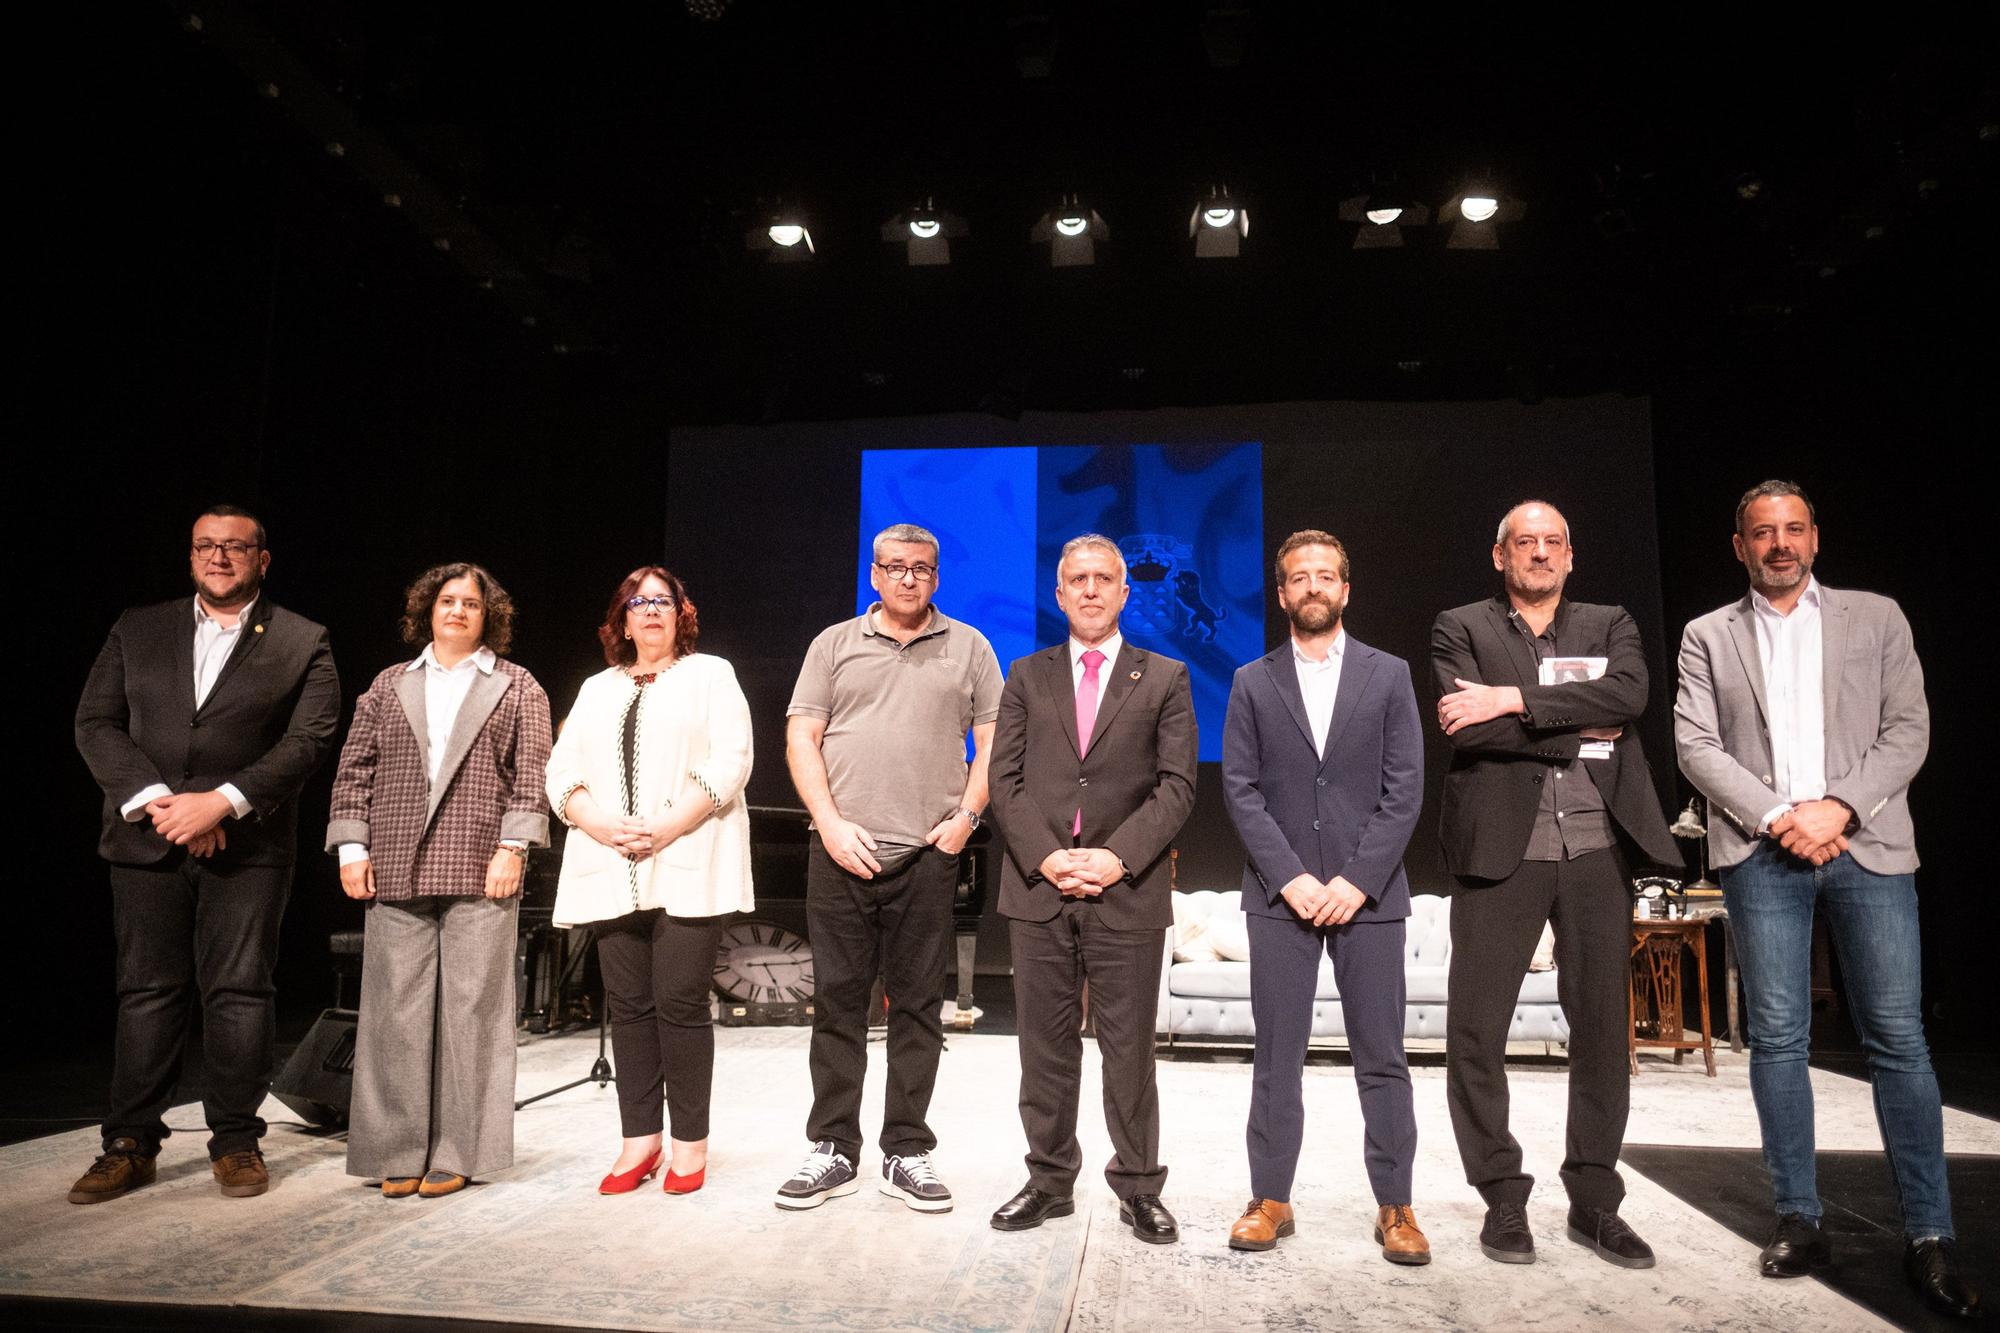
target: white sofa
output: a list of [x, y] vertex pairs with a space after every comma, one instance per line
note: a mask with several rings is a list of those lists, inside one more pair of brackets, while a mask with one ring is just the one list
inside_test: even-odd
[[[1250, 1000], [1247, 937], [1237, 891], [1202, 891], [1175, 894], [1177, 923], [1193, 917], [1227, 955], [1220, 961], [1174, 961], [1174, 942], [1185, 930], [1168, 931], [1155, 1031], [1170, 1046], [1178, 1039], [1249, 1038], [1255, 1033]], [[1407, 924], [1405, 1037], [1444, 1039], [1450, 945], [1448, 898], [1415, 895]], [[1551, 970], [1525, 974], [1509, 1032], [1509, 1041], [1567, 1044], [1568, 1028], [1558, 1002], [1556, 972]], [[1315, 1041], [1344, 1041], [1344, 1022], [1330, 960], [1322, 956], [1311, 1031]]]

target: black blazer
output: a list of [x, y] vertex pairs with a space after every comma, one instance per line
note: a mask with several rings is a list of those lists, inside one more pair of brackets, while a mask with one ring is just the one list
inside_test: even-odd
[[[1197, 728], [1185, 663], [1137, 648], [1125, 639], [1116, 660], [1108, 664], [1088, 755], [1080, 759], [1068, 640], [1012, 663], [1000, 704], [989, 772], [991, 810], [1004, 842], [999, 912], [1012, 919], [1046, 921], [1058, 914], [1064, 898], [1038, 870], [1050, 852], [1075, 845], [1107, 848], [1122, 859], [1132, 876], [1088, 900], [1110, 929], [1160, 929], [1172, 924], [1170, 845], [1192, 810], [1197, 764]], [[1080, 838], [1071, 837], [1077, 809], [1084, 814]]]
[[1648, 674], [1636, 625], [1621, 607], [1560, 601], [1553, 624], [1561, 654], [1608, 658], [1602, 679], [1542, 686], [1533, 652], [1509, 619], [1510, 602], [1502, 596], [1442, 612], [1433, 626], [1431, 656], [1439, 695], [1455, 691], [1454, 677], [1488, 685], [1517, 685], [1529, 712], [1463, 728], [1448, 738], [1453, 752], [1444, 783], [1440, 830], [1445, 866], [1453, 875], [1491, 880], [1505, 878], [1518, 869], [1532, 832], [1549, 766], [1576, 759], [1581, 743], [1579, 728], [1625, 727], [1609, 761], [1586, 761], [1616, 827], [1648, 862], [1678, 869], [1683, 860], [1669, 832], [1636, 727], [1648, 697]]
[[216, 865], [289, 865], [296, 859], [296, 793], [331, 752], [342, 700], [326, 629], [260, 597], [207, 699], [197, 710], [194, 699], [193, 654], [195, 628], [192, 596], [127, 611], [115, 623], [90, 672], [76, 715], [76, 745], [104, 794], [99, 854], [115, 864], [140, 866], [158, 863], [176, 851], [145, 819], [127, 823], [119, 808], [146, 787], [162, 783], [174, 792], [213, 790], [224, 782], [233, 783], [254, 810], [249, 819], [225, 819], [228, 847], [217, 855]]
[[1410, 892], [1402, 857], [1418, 822], [1423, 800], [1423, 738], [1410, 670], [1403, 660], [1364, 645], [1348, 635], [1323, 758], [1314, 748], [1289, 636], [1276, 650], [1236, 671], [1225, 725], [1223, 778], [1228, 809], [1248, 855], [1241, 886], [1241, 908], [1247, 913], [1297, 920], [1280, 891], [1302, 872], [1324, 881], [1341, 874], [1368, 896], [1352, 920], [1363, 922], [1403, 919], [1410, 915]]

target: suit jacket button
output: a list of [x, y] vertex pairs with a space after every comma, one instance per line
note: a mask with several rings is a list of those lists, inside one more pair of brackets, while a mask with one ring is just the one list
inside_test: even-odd
[[1532, 781], [1535, 785], [1541, 785], [1543, 782], [1543, 776], [1538, 774], [1533, 776]]
[[1770, 775], [1761, 775], [1761, 781], [1767, 786], [1772, 783], [1772, 779]]
[[1325, 787], [1327, 783], [1326, 779], [1322, 778], [1316, 778], [1316, 784], [1321, 787]]
[[1321, 821], [1317, 819], [1313, 821], [1313, 827], [1316, 831], [1321, 829]]
[[1079, 786], [1083, 787], [1087, 787], [1089, 779], [1080, 777], [1079, 780]]

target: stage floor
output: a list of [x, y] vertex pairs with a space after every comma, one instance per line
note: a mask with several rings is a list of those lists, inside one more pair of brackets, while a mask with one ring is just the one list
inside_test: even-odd
[[[112, 1204], [76, 1208], [62, 1197], [96, 1149], [94, 1129], [0, 1147], [0, 1293], [10, 1314], [57, 1320], [86, 1301], [237, 1307], [224, 1323], [312, 1310], [622, 1329], [837, 1329], [881, 1331], [1401, 1328], [1479, 1329], [1830, 1330], [1896, 1327], [1823, 1283], [1759, 1280], [1755, 1242], [1731, 1227], [1730, 1205], [1754, 1217], [1762, 1185], [1745, 1056], [1720, 1055], [1720, 1077], [1650, 1058], [1633, 1084], [1632, 1157], [1665, 1180], [1677, 1146], [1724, 1173], [1680, 1172], [1672, 1189], [1629, 1167], [1625, 1215], [1661, 1256], [1653, 1271], [1616, 1270], [1564, 1238], [1559, 1164], [1566, 1076], [1559, 1065], [1513, 1070], [1514, 1127], [1540, 1180], [1530, 1206], [1540, 1262], [1503, 1269], [1477, 1249], [1481, 1205], [1462, 1180], [1445, 1109], [1441, 1066], [1414, 1069], [1420, 1131], [1416, 1207], [1436, 1255], [1426, 1269], [1391, 1268], [1369, 1238], [1373, 1209], [1360, 1162], [1361, 1127], [1349, 1069], [1317, 1060], [1307, 1071], [1308, 1144], [1295, 1197], [1300, 1234], [1264, 1255], [1228, 1251], [1226, 1229], [1249, 1196], [1241, 1132], [1250, 1089], [1247, 1060], [1163, 1060], [1160, 1070], [1168, 1201], [1183, 1225], [1179, 1246], [1147, 1247], [1127, 1233], [1096, 1169], [1108, 1156], [1089, 1044], [1079, 1214], [1024, 1234], [993, 1233], [986, 1216], [1023, 1181], [1012, 1037], [952, 1035], [933, 1104], [940, 1170], [958, 1198], [954, 1213], [922, 1216], [873, 1190], [879, 1159], [864, 1152], [864, 1191], [805, 1214], [777, 1211], [769, 1197], [797, 1162], [809, 1093], [804, 1030], [719, 1029], [710, 1184], [694, 1196], [598, 1196], [593, 1189], [617, 1148], [615, 1093], [586, 1085], [521, 1112], [514, 1169], [448, 1200], [390, 1202], [344, 1172], [342, 1137], [306, 1131], [271, 1102], [273, 1190], [258, 1200], [223, 1200], [208, 1178], [198, 1106], [176, 1108], [158, 1184]], [[1855, 1079], [1814, 1070], [1823, 1152], [1880, 1155], [1867, 1086]], [[594, 1034], [532, 1040], [521, 1048], [522, 1095], [583, 1075], [594, 1057]], [[1955, 1188], [1969, 1170], [1990, 1186], [2000, 1123], [1947, 1109]], [[1991, 1202], [1960, 1196], [1961, 1229], [1987, 1231]], [[879, 1124], [882, 1049], [876, 1045], [863, 1123]]]

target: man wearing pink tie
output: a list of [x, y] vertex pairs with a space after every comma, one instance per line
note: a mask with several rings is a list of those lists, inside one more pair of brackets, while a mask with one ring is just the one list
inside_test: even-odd
[[1142, 1242], [1171, 1243], [1178, 1227], [1159, 1197], [1167, 1173], [1159, 1162], [1158, 1101], [1154, 1077], [1153, 1030], [1165, 930], [1172, 925], [1169, 847], [1192, 808], [1197, 758], [1196, 725], [1186, 665], [1123, 642], [1118, 621], [1129, 592], [1123, 555], [1108, 537], [1088, 533], [1066, 543], [1058, 564], [1057, 600], [1070, 625], [1068, 642], [1015, 661], [1002, 694], [990, 773], [992, 814], [1004, 841], [999, 912], [1010, 920], [1022, 1073], [1019, 1106], [1028, 1143], [1029, 1183], [992, 1216], [996, 1230], [1026, 1230], [1074, 1211], [1073, 1186], [1082, 1164], [1076, 1128], [1082, 1057], [1083, 988], [1087, 981], [1102, 1064], [1105, 1115], [1114, 1153], [1105, 1175], [1120, 1203], [1120, 1218]]

